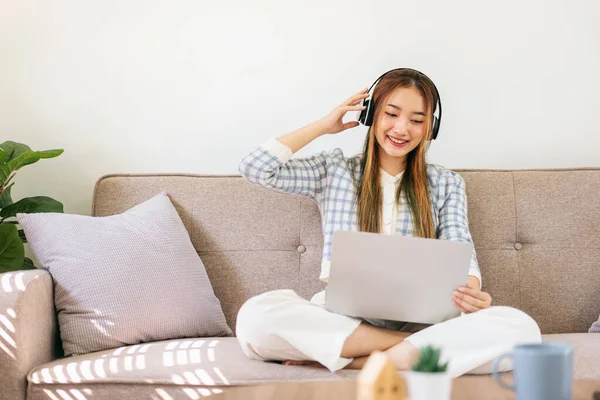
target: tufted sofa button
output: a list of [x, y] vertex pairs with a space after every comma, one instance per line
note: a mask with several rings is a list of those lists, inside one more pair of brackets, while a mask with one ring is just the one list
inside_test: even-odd
[[298, 252], [300, 253], [304, 253], [306, 251], [306, 247], [303, 245], [299, 245], [297, 249]]
[[521, 250], [523, 246], [522, 245], [521, 243], [515, 243], [514, 248], [517, 250]]

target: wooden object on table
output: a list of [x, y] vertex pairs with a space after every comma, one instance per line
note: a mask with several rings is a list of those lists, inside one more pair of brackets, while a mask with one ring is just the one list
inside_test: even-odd
[[375, 352], [370, 355], [357, 378], [357, 400], [404, 400], [407, 396], [407, 386], [403, 378], [399, 375], [397, 370], [390, 359], [385, 353], [379, 352]]

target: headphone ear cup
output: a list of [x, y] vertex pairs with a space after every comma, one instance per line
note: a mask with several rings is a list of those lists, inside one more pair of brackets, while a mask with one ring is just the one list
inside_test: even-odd
[[368, 108], [368, 112], [366, 117], [366, 121], [365, 125], [368, 126], [372, 126], [374, 115], [374, 106], [372, 106]]
[[361, 110], [358, 121], [362, 124], [365, 125], [367, 125], [368, 116], [370, 99], [365, 99], [363, 102], [362, 106], [366, 107], [365, 109]]
[[432, 135], [432, 140], [434, 140], [437, 138], [439, 129], [439, 120], [435, 115], [434, 118], [433, 128]]

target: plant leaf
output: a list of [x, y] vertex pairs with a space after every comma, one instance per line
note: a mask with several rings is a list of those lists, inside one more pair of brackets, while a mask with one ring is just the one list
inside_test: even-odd
[[41, 158], [39, 152], [34, 152], [29, 150], [24, 152], [15, 158], [11, 159], [7, 163], [0, 165], [0, 185], [4, 185], [8, 180], [12, 173], [17, 170], [26, 165], [32, 164], [36, 162]]
[[419, 358], [417, 362], [412, 368], [413, 371], [434, 373], [438, 372], [442, 372], [446, 371], [448, 363], [443, 364], [445, 365], [440, 365], [439, 362], [441, 354], [441, 349], [435, 348], [431, 346], [427, 346], [420, 349]]
[[40, 155], [40, 158], [45, 159], [54, 158], [60, 156], [64, 151], [64, 149], [51, 149], [53, 150], [49, 150], [39, 151]]
[[7, 152], [3, 149], [0, 146], [0, 164], [2, 164], [6, 162], [8, 160], [9, 156]]
[[0, 144], [0, 147], [8, 154], [0, 153], [4, 161], [0, 165], [0, 185], [5, 184], [13, 172], [18, 170], [24, 166], [35, 163], [41, 159], [52, 158], [56, 157], [62, 154], [65, 150], [61, 149], [56, 149], [40, 151], [34, 151], [24, 144], [8, 141]]
[[30, 197], [24, 198], [0, 210], [0, 217], [5, 218], [15, 217], [17, 213], [31, 213], [54, 212], [63, 213], [63, 204], [49, 197], [43, 196], [36, 196], [34, 197]]
[[432, 352], [432, 361], [436, 364], [438, 363], [440, 355], [440, 349], [434, 349]]
[[11, 189], [14, 184], [14, 182], [10, 184], [2, 191], [2, 194], [0, 194], [0, 209], [1, 209], [13, 203], [11, 196]]
[[7, 153], [7, 159], [2, 162], [7, 162], [12, 160], [27, 151], [31, 151], [30, 147], [24, 144], [12, 141], [7, 141], [1, 144], [0, 143], [0, 147]]
[[0, 273], [17, 270], [23, 266], [24, 260], [24, 246], [18, 235], [18, 231], [15, 225], [9, 224], [0, 224]]
[[37, 269], [33, 262], [30, 258], [25, 257], [24, 260], [23, 266], [20, 268], [24, 270], [31, 269]]

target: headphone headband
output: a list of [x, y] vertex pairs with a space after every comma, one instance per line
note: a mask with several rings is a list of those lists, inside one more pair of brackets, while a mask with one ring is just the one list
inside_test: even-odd
[[368, 99], [364, 99], [362, 105], [367, 107], [366, 109], [361, 111], [358, 121], [366, 126], [371, 126], [373, 121], [374, 111], [374, 101], [372, 101], [372, 95], [371, 90], [389, 72], [401, 70], [413, 71], [426, 77], [432, 82], [437, 98], [437, 103], [434, 107], [433, 112], [438, 111], [439, 117], [434, 116], [432, 137], [433, 141], [437, 138], [440, 126], [442, 115], [442, 108], [441, 99], [437, 88], [433, 81], [420, 71], [410, 68], [395, 68], [384, 73], [375, 80], [367, 92], [371, 94]]

